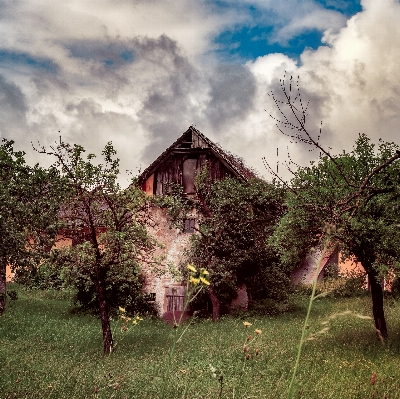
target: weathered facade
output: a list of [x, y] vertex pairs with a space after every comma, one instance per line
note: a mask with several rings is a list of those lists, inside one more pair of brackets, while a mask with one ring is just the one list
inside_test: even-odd
[[207, 164], [211, 181], [216, 181], [221, 180], [227, 177], [236, 177], [243, 181], [255, 176], [253, 172], [245, 166], [241, 160], [233, 155], [225, 151], [210, 140], [195, 128], [192, 125], [181, 137], [166, 150], [147, 168], [142, 173], [139, 178], [139, 182], [142, 186], [142, 189], [148, 194], [161, 195], [169, 193], [171, 183], [179, 184], [183, 186], [184, 193], [189, 194], [194, 194], [194, 179], [196, 172], [200, 170]]
[[[142, 173], [139, 178], [139, 183], [147, 195], [164, 195], [169, 193], [172, 183], [181, 185], [185, 194], [190, 195], [195, 195], [195, 174], [207, 165], [209, 181], [214, 182], [229, 177], [235, 177], [242, 181], [255, 177], [254, 173], [244, 165], [240, 159], [225, 151], [210, 140], [194, 127], [190, 126], [187, 130], [148, 167]], [[195, 212], [187, 218], [183, 229], [171, 228], [167, 216], [163, 210], [156, 208], [152, 211], [153, 226], [149, 230], [163, 246], [162, 250], [165, 257], [166, 264], [177, 266], [183, 259], [183, 252], [188, 247], [191, 235], [197, 222], [197, 216]], [[146, 277], [145, 291], [155, 299], [160, 315], [167, 319], [171, 319], [179, 317], [182, 308], [185, 289], [181, 281], [178, 281], [175, 276], [166, 269], [163, 274], [158, 275], [149, 270], [144, 272]], [[233, 305], [237, 307], [247, 307], [247, 291], [242, 287], [238, 291], [238, 296]]]

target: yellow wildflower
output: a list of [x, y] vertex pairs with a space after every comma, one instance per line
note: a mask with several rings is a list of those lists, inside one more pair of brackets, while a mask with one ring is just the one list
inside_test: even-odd
[[192, 275], [189, 280], [189, 282], [195, 285], [199, 284], [200, 280], [199, 278], [194, 278]]
[[210, 282], [203, 277], [200, 277], [200, 281], [204, 284], [206, 285], [210, 285]]
[[133, 320], [132, 324], [133, 322], [133, 325], [137, 325], [138, 324], [137, 320]]
[[206, 269], [202, 268], [200, 269], [201, 273], [201, 274], [205, 275], [209, 275], [209, 273]]
[[246, 321], [242, 323], [245, 325], [243, 326], [248, 327], [252, 325], [252, 324]]
[[191, 264], [188, 264], [187, 266], [188, 270], [194, 273], [198, 273], [197, 272], [196, 268]]
[[125, 308], [119, 307], [119, 311], [122, 313], [126, 313], [126, 312]]

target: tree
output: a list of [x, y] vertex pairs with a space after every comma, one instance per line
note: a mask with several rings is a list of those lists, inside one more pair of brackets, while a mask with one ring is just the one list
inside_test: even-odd
[[188, 253], [188, 261], [209, 271], [210, 275], [210, 284], [208, 294], [212, 303], [214, 320], [220, 316], [221, 308], [229, 306], [231, 302], [237, 295], [237, 288], [242, 284], [246, 284], [249, 299], [273, 298], [280, 299], [285, 296], [289, 283], [288, 274], [278, 266], [278, 260], [267, 246], [267, 240], [284, 209], [283, 204], [284, 190], [271, 184], [267, 184], [259, 179], [251, 179], [245, 183], [241, 182], [234, 178], [229, 178], [210, 184], [207, 180], [208, 171], [205, 167], [195, 178], [196, 196], [192, 198], [180, 197], [184, 204], [178, 213], [175, 200], [175, 219], [182, 223], [187, 211], [196, 208], [198, 216], [198, 224], [197, 233], [192, 236], [191, 247]]
[[0, 149], [0, 278], [0, 316], [5, 311], [6, 301], [6, 266], [10, 265], [13, 271], [34, 268], [43, 261], [54, 242], [57, 231], [57, 217], [60, 203], [65, 194], [63, 182], [56, 168], [43, 169], [37, 165], [30, 167], [25, 162], [24, 153], [14, 151], [13, 141], [3, 139]]
[[[400, 253], [400, 232], [398, 226], [400, 211], [399, 203], [400, 187], [400, 164], [396, 161], [400, 156], [399, 147], [392, 143], [387, 143], [381, 140], [377, 150], [365, 135], [360, 135], [351, 152], [334, 156], [319, 143], [321, 131], [317, 139], [313, 139], [306, 126], [307, 107], [301, 99], [300, 88], [290, 78], [289, 83], [281, 82], [284, 99], [279, 102], [273, 93], [273, 98], [283, 119], [275, 119], [280, 131], [286, 134], [289, 130], [292, 139], [298, 142], [305, 142], [320, 151], [320, 159], [307, 167], [299, 167], [296, 171], [292, 171], [294, 176], [290, 183], [282, 182], [289, 188], [286, 203], [288, 211], [281, 220], [271, 240], [279, 252], [284, 264], [295, 266], [302, 260], [310, 249], [317, 246], [326, 235], [327, 226], [329, 226], [329, 238], [333, 244], [337, 244], [345, 256], [354, 256], [362, 265], [368, 275], [371, 289], [374, 319], [377, 332], [384, 339], [388, 336], [383, 306], [383, 293], [379, 278], [391, 267], [397, 269], [400, 265], [398, 261]], [[297, 86], [297, 92], [293, 95], [292, 88]], [[274, 177], [280, 177], [269, 168]]]
[[78, 145], [71, 145], [61, 142], [56, 147], [42, 148], [38, 151], [56, 157], [56, 166], [67, 181], [70, 195], [62, 207], [61, 216], [64, 223], [64, 236], [72, 240], [73, 245], [54, 251], [58, 261], [68, 267], [69, 278], [78, 285], [84, 282], [83, 287], [89, 291], [94, 285], [94, 295], [97, 302], [101, 320], [105, 355], [113, 351], [113, 339], [109, 321], [110, 301], [110, 293], [112, 286], [118, 283], [134, 286], [130, 291], [137, 292], [140, 288], [140, 263], [145, 260], [154, 243], [147, 233], [144, 221], [145, 194], [132, 183], [126, 190], [121, 190], [117, 182], [119, 171], [119, 159], [115, 157], [116, 153], [110, 142], [103, 149], [104, 164], [95, 164], [95, 155], [90, 154], [84, 159], [84, 148]]

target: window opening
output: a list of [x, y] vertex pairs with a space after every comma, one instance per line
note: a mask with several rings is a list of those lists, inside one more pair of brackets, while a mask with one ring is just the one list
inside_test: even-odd
[[191, 218], [192, 219], [185, 219], [184, 224], [184, 233], [194, 233], [195, 225], [195, 219]]
[[183, 163], [182, 180], [184, 193], [189, 194], [194, 194], [195, 192], [195, 186], [194, 182], [197, 164], [197, 159], [191, 158], [187, 158]]

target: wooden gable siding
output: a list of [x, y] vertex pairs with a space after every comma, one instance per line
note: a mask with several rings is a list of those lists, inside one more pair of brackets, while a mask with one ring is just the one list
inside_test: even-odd
[[147, 168], [140, 174], [138, 182], [144, 192], [149, 195], [153, 194], [158, 195], [169, 194], [171, 183], [182, 185], [186, 193], [190, 194], [194, 193], [194, 178], [196, 173], [205, 167], [206, 163], [209, 170], [209, 180], [212, 182], [222, 180], [227, 177], [236, 177], [242, 181], [246, 181], [250, 178], [255, 177], [254, 172], [247, 168], [240, 159], [231, 154], [212, 142], [192, 125], [186, 132], [168, 148]]
[[209, 179], [213, 182], [234, 176], [213, 154], [207, 151], [199, 152], [200, 151], [193, 152], [189, 151], [184, 153], [175, 153], [155, 171], [154, 176], [150, 176], [145, 183], [147, 193], [150, 194], [150, 186], [152, 186], [153, 194], [159, 195], [168, 194], [171, 183], [182, 185], [184, 184], [184, 164], [187, 159], [195, 159], [196, 161], [195, 169], [192, 178], [193, 180], [195, 173], [201, 170], [207, 165], [209, 169]]

